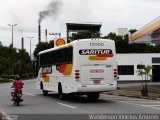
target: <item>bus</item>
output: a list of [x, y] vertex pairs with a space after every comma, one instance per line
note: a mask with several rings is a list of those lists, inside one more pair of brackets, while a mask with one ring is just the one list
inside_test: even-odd
[[99, 97], [101, 92], [111, 91], [117, 89], [117, 84], [118, 76], [116, 56], [115, 43], [113, 40], [96, 38], [96, 39], [91, 38], [93, 39], [84, 39], [76, 40], [70, 43], [53, 48], [49, 49], [39, 52], [37, 56], [38, 72], [36, 83], [37, 88], [42, 90], [42, 91], [44, 95], [48, 95], [48, 92], [53, 92], [51, 91], [58, 93], [59, 99], [65, 99], [68, 94], [76, 94], [87, 95], [88, 99], [97, 100]]

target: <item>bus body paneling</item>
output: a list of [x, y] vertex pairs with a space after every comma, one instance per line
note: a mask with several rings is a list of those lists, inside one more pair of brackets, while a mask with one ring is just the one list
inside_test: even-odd
[[82, 40], [77, 40], [65, 45], [40, 52], [38, 55], [39, 70], [37, 80], [37, 88], [41, 89], [45, 91], [52, 91], [59, 92], [59, 84], [64, 94], [65, 93], [78, 93], [97, 92], [101, 92], [115, 90], [117, 89], [117, 77], [118, 79], [117, 72], [118, 74], [117, 67], [116, 56], [115, 45], [114, 41], [105, 39], [86, 39]]

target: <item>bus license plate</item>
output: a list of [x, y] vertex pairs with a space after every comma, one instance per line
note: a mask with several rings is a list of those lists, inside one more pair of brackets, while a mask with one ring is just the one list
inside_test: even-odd
[[100, 84], [101, 82], [101, 80], [93, 80], [93, 83], [96, 84]]
[[104, 73], [104, 70], [102, 69], [92, 69], [91, 68], [90, 73]]

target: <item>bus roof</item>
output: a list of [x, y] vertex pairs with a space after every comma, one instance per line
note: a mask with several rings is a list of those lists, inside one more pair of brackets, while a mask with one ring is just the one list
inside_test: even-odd
[[68, 47], [79, 42], [85, 42], [93, 40], [98, 40], [106, 42], [115, 42], [113, 40], [107, 39], [96, 38], [93, 38], [89, 39], [83, 39], [75, 40], [67, 44], [56, 47], [44, 50], [38, 53], [38, 55], [49, 52], [54, 50], [58, 50], [59, 49]]

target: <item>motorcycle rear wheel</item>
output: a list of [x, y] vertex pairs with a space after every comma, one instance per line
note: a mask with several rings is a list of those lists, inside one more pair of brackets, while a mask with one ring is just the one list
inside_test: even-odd
[[17, 100], [16, 105], [19, 106], [19, 101], [18, 102]]

